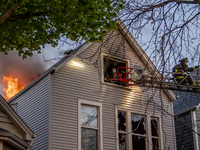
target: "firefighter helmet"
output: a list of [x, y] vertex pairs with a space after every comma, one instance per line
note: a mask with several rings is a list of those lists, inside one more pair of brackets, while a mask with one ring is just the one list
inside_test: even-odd
[[180, 60], [179, 61], [183, 63], [184, 62], [188, 62], [188, 58], [184, 58]]

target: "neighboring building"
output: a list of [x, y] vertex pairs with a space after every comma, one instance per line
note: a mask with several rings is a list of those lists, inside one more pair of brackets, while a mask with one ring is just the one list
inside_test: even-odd
[[171, 91], [158, 89], [154, 89], [150, 87], [144, 88], [136, 86], [128, 87], [123, 87], [120, 82], [109, 83], [106, 78], [111, 78], [112, 69], [121, 66], [132, 67], [136, 64], [148, 69], [156, 69], [153, 64], [139, 45], [128, 31], [120, 20], [117, 21], [118, 29], [109, 33], [105, 39], [106, 43], [102, 44], [97, 42], [91, 43], [86, 43], [62, 59], [20, 92], [7, 102], [12, 105], [17, 104], [14, 109], [17, 109], [18, 114], [38, 136], [33, 143], [33, 150], [44, 149], [57, 150], [61, 149], [72, 150], [123, 150], [127, 149], [154, 150], [159, 149], [176, 150], [176, 145], [174, 128], [173, 109], [173, 102], [177, 96]]
[[1, 95], [0, 96], [0, 150], [27, 150], [33, 147], [31, 145], [36, 136], [23, 121], [7, 103]]
[[175, 123], [176, 139], [177, 145], [177, 149], [190, 150], [199, 150], [200, 148], [200, 136], [199, 138], [200, 132], [200, 108], [199, 110], [200, 102], [200, 97], [199, 93], [183, 92], [177, 91], [173, 91], [179, 96], [175, 102], [174, 100], [174, 105]]

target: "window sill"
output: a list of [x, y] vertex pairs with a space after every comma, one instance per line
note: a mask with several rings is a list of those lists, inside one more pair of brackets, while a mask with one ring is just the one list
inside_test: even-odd
[[100, 82], [104, 85], [106, 85], [114, 87], [121, 88], [129, 90], [133, 90], [132, 89], [131, 87], [133, 86], [124, 86], [110, 83], [104, 82]]

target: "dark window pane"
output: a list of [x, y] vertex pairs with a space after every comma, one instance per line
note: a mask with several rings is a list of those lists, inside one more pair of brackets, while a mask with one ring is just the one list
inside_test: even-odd
[[98, 113], [98, 108], [96, 107], [89, 106], [85, 105], [81, 105], [81, 125], [84, 126], [92, 127], [97, 128], [98, 126], [98, 120], [97, 122], [98, 115], [97, 117]]
[[156, 118], [151, 118], [151, 128], [152, 136], [154, 136], [158, 137], [158, 119]]
[[152, 150], [159, 150], [159, 139], [152, 138], [152, 142], [153, 146], [152, 144]]
[[[123, 84], [119, 81], [113, 80], [108, 80], [111, 79], [119, 79], [119, 76], [117, 72], [117, 68], [120, 67], [125, 67], [127, 66], [127, 62], [115, 59], [111, 59], [107, 57], [104, 57], [104, 82], [106, 82], [121, 85], [119, 84]], [[120, 75], [121, 73], [122, 78], [126, 75], [122, 72], [126, 72], [126, 69], [122, 68], [120, 68], [119, 71]]]
[[119, 133], [119, 150], [126, 150], [127, 149], [126, 146], [126, 134], [123, 134]]
[[145, 137], [141, 137], [133, 135], [132, 136], [132, 146], [133, 150], [146, 150], [145, 147], [146, 149], [145, 141]]
[[97, 150], [97, 130], [96, 130], [81, 128], [81, 150]]
[[145, 121], [145, 117], [140, 115], [131, 114], [131, 118], [132, 130], [133, 133], [141, 134], [145, 135], [146, 133]]
[[126, 113], [122, 112], [118, 112], [118, 130], [121, 131], [126, 131]]

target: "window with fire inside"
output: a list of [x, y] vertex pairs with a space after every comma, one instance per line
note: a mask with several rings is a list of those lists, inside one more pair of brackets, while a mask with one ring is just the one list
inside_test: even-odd
[[[118, 150], [129, 150], [127, 149], [136, 150], [146, 150], [148, 149], [157, 150], [161, 149], [160, 141], [159, 130], [158, 118], [149, 116], [149, 119], [147, 119], [147, 116], [143, 115], [134, 114], [134, 113], [127, 111], [118, 111], [118, 137]], [[150, 132], [146, 132], [149, 130], [150, 130]]]
[[120, 81], [120, 75], [122, 79], [128, 77], [125, 77], [127, 71], [125, 67], [128, 67], [128, 62], [126, 61], [113, 58], [112, 58], [105, 56], [103, 57], [104, 69], [103, 67], [104, 75], [104, 82], [118, 85], [125, 85], [123, 84], [125, 83]]

